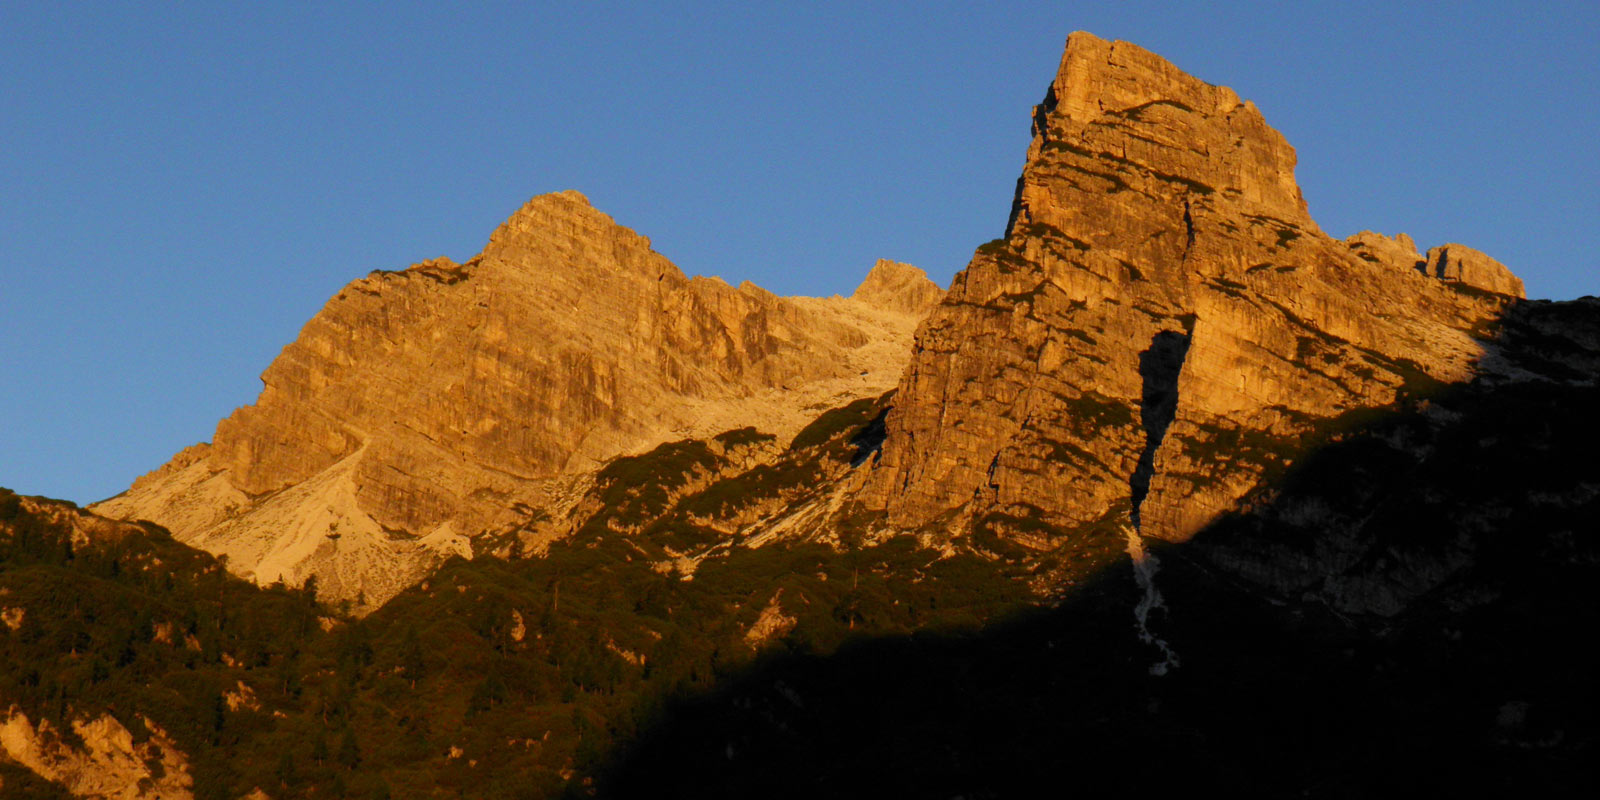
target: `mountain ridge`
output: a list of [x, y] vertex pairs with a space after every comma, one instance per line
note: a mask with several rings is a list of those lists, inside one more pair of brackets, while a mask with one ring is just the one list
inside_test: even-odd
[[53, 763], [80, 763], [104, 749], [40, 735], [92, 720], [178, 755], [198, 797], [322, 796], [994, 796], [1183, 791], [1360, 796], [1429, 791], [1592, 795], [1594, 657], [1580, 633], [1594, 624], [1600, 433], [1600, 300], [1528, 301], [1511, 270], [1470, 248], [1363, 231], [1340, 242], [1317, 228], [1293, 179], [1295, 152], [1250, 103], [1135, 46], [1074, 33], [1044, 98], [1003, 238], [981, 245], [946, 293], [909, 266], [880, 260], [850, 298], [778, 298], [754, 286], [686, 276], [574, 192], [537, 196], [511, 216], [477, 258], [375, 273], [346, 286], [268, 369], [262, 399], [96, 512], [166, 515], [173, 532], [0, 490], [0, 703], [13, 734], [0, 743], [0, 790]]
[[213, 442], [188, 448], [122, 495], [93, 506], [109, 515], [152, 519], [205, 549], [229, 555], [232, 567], [264, 583], [319, 577], [322, 592], [372, 608], [452, 554], [472, 555], [474, 538], [524, 524], [528, 509], [559, 504], [585, 476], [609, 460], [687, 434], [707, 436], [757, 420], [774, 433], [791, 436], [822, 406], [880, 394], [895, 380], [912, 326], [941, 292], [916, 268], [880, 261], [863, 280], [860, 298], [780, 298], [748, 283], [736, 289], [717, 278], [687, 277], [638, 236], [569, 191], [536, 196], [496, 228], [482, 254], [463, 263], [437, 258], [397, 272], [375, 272], [344, 287], [266, 370], [260, 399], [220, 421]]

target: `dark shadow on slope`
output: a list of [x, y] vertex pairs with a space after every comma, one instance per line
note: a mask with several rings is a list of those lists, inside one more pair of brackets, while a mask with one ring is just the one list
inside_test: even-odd
[[1154, 458], [1167, 429], [1175, 418], [1179, 400], [1178, 391], [1179, 376], [1191, 342], [1190, 334], [1173, 331], [1162, 331], [1154, 336], [1148, 349], [1140, 353], [1140, 373], [1142, 381], [1140, 416], [1146, 435], [1146, 441], [1130, 480], [1132, 520], [1137, 529], [1140, 525], [1140, 509], [1149, 489], [1154, 470]]
[[1136, 639], [1131, 612], [1139, 594], [1125, 563], [1080, 584], [1060, 606], [1017, 617], [969, 636], [918, 635], [858, 642], [824, 658], [794, 653], [769, 659], [710, 693], [669, 707], [633, 746], [616, 754], [597, 782], [602, 796], [789, 797], [1021, 797], [1221, 791], [1233, 796], [1592, 796], [1597, 659], [1588, 640], [1600, 620], [1593, 592], [1600, 575], [1600, 421], [1592, 411], [1600, 405], [1600, 300], [1527, 304], [1510, 311], [1494, 359], [1511, 369], [1557, 380], [1478, 379], [1332, 434], [1320, 451], [1303, 456], [1278, 487], [1184, 545], [1159, 547], [1163, 567], [1155, 579], [1170, 608], [1158, 631], [1180, 655], [1184, 666], [1163, 678], [1147, 674], [1156, 653]]
[[886, 421], [890, 407], [887, 400], [892, 396], [887, 394], [879, 400], [883, 407], [862, 429], [849, 440], [848, 445], [854, 448], [855, 452], [850, 461], [852, 467], [858, 466], [870, 459], [876, 459], [879, 455], [887, 435]]

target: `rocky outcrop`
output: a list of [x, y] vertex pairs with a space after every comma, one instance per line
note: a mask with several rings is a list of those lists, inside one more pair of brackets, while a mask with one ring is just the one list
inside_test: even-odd
[[1294, 181], [1295, 150], [1231, 89], [1199, 81], [1143, 48], [1077, 33], [1070, 36], [1059, 71], [1033, 117], [1033, 137], [1004, 238], [982, 246], [916, 335], [915, 351], [900, 385], [878, 471], [862, 497], [901, 528], [966, 526], [997, 515], [1070, 527], [1119, 518], [1158, 538], [1185, 540], [1294, 460], [1301, 440], [1356, 409], [1380, 406], [1471, 376], [1489, 324], [1522, 288], [1503, 268], [1451, 244], [1421, 258], [1408, 238], [1363, 234], [1338, 243], [1317, 228]]
[[1425, 269], [1426, 274], [1448, 281], [1453, 281], [1486, 291], [1517, 297], [1525, 297], [1523, 282], [1503, 265], [1483, 253], [1460, 244], [1447, 244], [1428, 251]]
[[780, 603], [783, 589], [779, 589], [761, 611], [756, 621], [751, 624], [743, 638], [745, 643], [753, 649], [758, 649], [769, 641], [784, 635], [794, 628], [797, 622], [796, 618], [785, 613]]
[[1363, 231], [1348, 238], [1344, 242], [1358, 257], [1371, 262], [1387, 266], [1397, 271], [1410, 270], [1425, 272], [1425, 258], [1417, 252], [1414, 241], [1407, 235], [1403, 233], [1391, 238], [1379, 233]]
[[111, 800], [181, 800], [192, 797], [193, 783], [186, 758], [160, 728], [147, 718], [142, 721], [150, 736], [137, 743], [129, 730], [110, 715], [72, 721], [72, 730], [79, 744], [70, 744], [44, 719], [35, 726], [26, 714], [13, 707], [0, 720], [0, 752], [42, 777], [61, 785], [74, 796]]
[[1345, 240], [1344, 244], [1360, 258], [1373, 263], [1385, 265], [1397, 270], [1415, 270], [1425, 275], [1474, 289], [1517, 298], [1525, 297], [1524, 285], [1507, 267], [1483, 253], [1460, 244], [1448, 244], [1433, 248], [1424, 256], [1418, 253], [1413, 239], [1402, 233], [1391, 239], [1381, 234], [1364, 231]]
[[916, 268], [880, 261], [854, 299], [781, 298], [748, 283], [735, 288], [716, 278], [687, 277], [640, 236], [593, 208], [575, 191], [535, 197], [494, 232], [482, 253], [462, 264], [439, 258], [396, 272], [376, 272], [343, 288], [265, 371], [260, 399], [219, 422], [213, 442], [188, 449], [121, 495], [95, 507], [101, 514], [158, 521], [186, 542], [229, 557], [230, 568], [262, 582], [299, 583], [314, 573], [326, 595], [372, 604], [390, 596], [451, 555], [471, 555], [476, 536], [512, 527], [609, 459], [684, 437], [701, 437], [751, 424], [781, 436], [791, 435], [823, 408], [882, 393], [899, 379], [912, 329], [941, 292]]

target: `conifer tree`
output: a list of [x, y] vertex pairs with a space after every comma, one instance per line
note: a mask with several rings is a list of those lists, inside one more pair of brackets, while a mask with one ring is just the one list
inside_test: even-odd
[[337, 762], [348, 770], [353, 770], [360, 762], [360, 751], [352, 728], [346, 727], [340, 741], [335, 757]]
[[312, 759], [320, 766], [328, 759], [329, 755], [328, 748], [325, 737], [321, 731], [318, 731], [314, 738], [312, 743], [311, 754]]
[[426, 666], [420, 641], [414, 627], [408, 627], [401, 645], [399, 665], [402, 675], [409, 680], [411, 688], [415, 689], [417, 681], [425, 676]]
[[280, 756], [275, 771], [275, 775], [281, 787], [287, 788], [296, 782], [297, 776], [293, 756], [286, 748]]

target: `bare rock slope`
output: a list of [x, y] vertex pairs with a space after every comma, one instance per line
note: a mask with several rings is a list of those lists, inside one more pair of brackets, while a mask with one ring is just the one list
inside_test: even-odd
[[1491, 321], [1522, 293], [1521, 281], [1489, 257], [1453, 243], [1420, 255], [1409, 238], [1362, 233], [1342, 243], [1325, 235], [1312, 220], [1294, 178], [1295, 152], [1250, 103], [1229, 89], [1200, 81], [1140, 47], [1077, 33], [1070, 36], [1060, 69], [1034, 116], [1033, 137], [1004, 238], [983, 245], [916, 336], [915, 351], [899, 388], [879, 466], [863, 497], [900, 528], [985, 526], [1016, 531], [1044, 524], [1063, 529], [1099, 522], [1137, 525], [1145, 535], [1184, 541], [1295, 459], [1301, 442], [1360, 409], [1378, 407], [1472, 375]]
[[35, 726], [28, 716], [12, 707], [0, 717], [0, 753], [36, 774], [63, 787], [74, 797], [138, 800], [187, 800], [193, 796], [187, 760], [161, 729], [147, 719], [143, 721], [149, 734], [147, 740], [137, 743], [131, 733], [110, 714], [70, 723], [76, 746], [43, 719]]
[[327, 596], [380, 603], [452, 553], [470, 556], [479, 537], [521, 525], [535, 509], [559, 508], [573, 485], [611, 458], [684, 437], [701, 437], [751, 424], [778, 435], [791, 435], [823, 409], [882, 393], [899, 380], [913, 328], [943, 293], [919, 269], [880, 261], [853, 298], [780, 298], [748, 282], [736, 288], [716, 278], [687, 277], [638, 235], [595, 209], [576, 191], [534, 198], [495, 231], [482, 253], [461, 265], [441, 258], [395, 272], [376, 272], [341, 289], [265, 371], [260, 399], [219, 422], [213, 442], [190, 448], [95, 510], [107, 515], [156, 521], [190, 544], [228, 556], [231, 569], [260, 581], [297, 584], [313, 574]]

